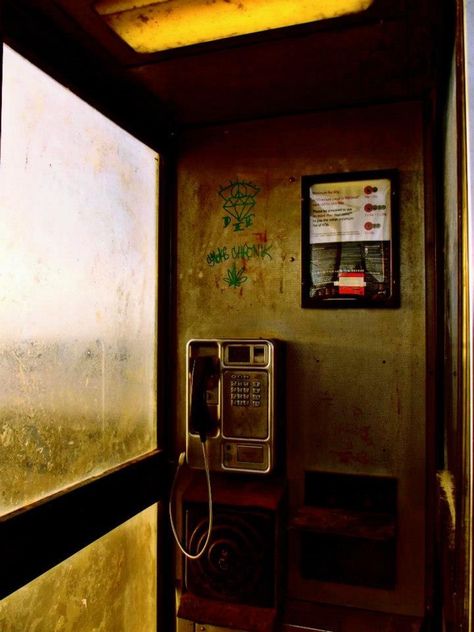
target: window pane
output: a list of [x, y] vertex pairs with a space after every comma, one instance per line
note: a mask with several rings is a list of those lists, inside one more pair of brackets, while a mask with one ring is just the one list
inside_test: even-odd
[[156, 563], [157, 509], [153, 506], [130, 520], [0, 602], [0, 631], [7, 632], [151, 632], [156, 631]]
[[4, 46], [2, 130], [0, 177], [0, 514], [156, 448], [155, 407], [155, 343], [157, 154], [149, 149], [14, 52]]

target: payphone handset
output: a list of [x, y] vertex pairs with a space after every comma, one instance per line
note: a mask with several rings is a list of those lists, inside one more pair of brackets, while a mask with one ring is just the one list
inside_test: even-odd
[[277, 425], [275, 421], [277, 410], [275, 398], [276, 384], [276, 364], [278, 360], [278, 342], [267, 339], [193, 339], [188, 342], [186, 348], [187, 384], [186, 411], [187, 427], [186, 460], [191, 467], [202, 468], [201, 442], [207, 441], [210, 471], [268, 474], [275, 468]]

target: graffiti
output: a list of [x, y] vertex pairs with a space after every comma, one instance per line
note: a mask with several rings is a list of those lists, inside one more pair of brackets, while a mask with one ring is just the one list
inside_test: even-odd
[[267, 256], [271, 261], [272, 257], [269, 251], [272, 247], [272, 245], [264, 244], [258, 244], [250, 245], [246, 243], [245, 244], [232, 247], [232, 257], [235, 259], [240, 258], [246, 260], [253, 258], [258, 258], [265, 259]]
[[235, 261], [230, 269], [227, 270], [227, 275], [223, 280], [227, 283], [229, 287], [237, 288], [247, 281], [248, 277], [244, 275], [244, 267], [237, 271]]
[[[248, 214], [240, 220], [242, 221], [238, 221], [233, 224], [234, 231], [239, 232], [237, 231], [242, 231], [249, 227], [253, 224], [253, 219], [255, 216], [255, 214]], [[226, 228], [232, 221], [231, 217], [225, 215], [223, 219], [224, 223], [224, 228]]]
[[[256, 243], [245, 243], [216, 247], [208, 252], [206, 256], [207, 265], [211, 267], [218, 266], [226, 262], [232, 265], [226, 269], [226, 276], [222, 277], [228, 288], [240, 288], [248, 279], [245, 273], [246, 263], [249, 259], [272, 260], [272, 244], [267, 244], [267, 236], [266, 231], [258, 233], [252, 233]], [[255, 215], [253, 211], [256, 203], [256, 197], [260, 190], [258, 186], [250, 182], [238, 180], [231, 181], [226, 185], [220, 186], [218, 193], [223, 200], [223, 208], [226, 214], [223, 218], [224, 229], [232, 226], [233, 232], [241, 232], [253, 225]], [[240, 261], [240, 268], [236, 260]]]
[[206, 259], [209, 266], [213, 266], [221, 263], [229, 259], [229, 255], [227, 251], [227, 247], [223, 246], [225, 247], [215, 249], [208, 254]]
[[273, 244], [249, 244], [245, 243], [234, 246], [230, 249], [225, 246], [216, 248], [208, 253], [206, 257], [207, 264], [211, 267], [222, 263], [230, 259], [239, 259], [247, 261], [252, 258], [273, 260], [270, 251]]
[[233, 226], [234, 231], [239, 232], [244, 230], [252, 225], [255, 215], [252, 211], [256, 202], [255, 198], [260, 190], [256, 185], [250, 182], [240, 181], [229, 181], [228, 185], [220, 188], [219, 195], [223, 198], [224, 202], [223, 207], [226, 213], [223, 219], [224, 227]]

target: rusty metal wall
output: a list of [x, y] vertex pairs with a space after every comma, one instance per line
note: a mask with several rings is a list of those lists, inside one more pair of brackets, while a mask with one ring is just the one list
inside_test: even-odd
[[[178, 449], [184, 447], [185, 343], [190, 337], [277, 337], [287, 344], [286, 406], [287, 426], [287, 472], [290, 494], [290, 514], [303, 503], [303, 479], [305, 470], [394, 476], [398, 479], [398, 545], [397, 582], [394, 590], [353, 587], [302, 579], [299, 573], [295, 540], [290, 534], [289, 597], [412, 615], [423, 613], [425, 572], [424, 543], [425, 515], [425, 319], [423, 162], [421, 106], [417, 102], [332, 111], [189, 131], [181, 141], [179, 158], [177, 252], [177, 337], [176, 364], [178, 368], [176, 438]], [[387, 168], [400, 170], [400, 215], [401, 307], [397, 309], [304, 309], [300, 307], [301, 237], [300, 176]], [[252, 219], [239, 223], [227, 212], [233, 184], [233, 194], [253, 195]]]

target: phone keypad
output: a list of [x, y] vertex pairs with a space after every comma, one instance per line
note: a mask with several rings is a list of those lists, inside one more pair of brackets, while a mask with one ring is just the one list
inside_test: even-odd
[[222, 433], [225, 438], [267, 439], [269, 432], [269, 422], [270, 416], [269, 403], [269, 376], [267, 371], [247, 369], [224, 370], [222, 390]]
[[251, 379], [251, 375], [238, 373], [231, 376], [230, 386], [231, 400], [231, 405], [238, 407], [261, 407], [261, 382], [255, 379]]

